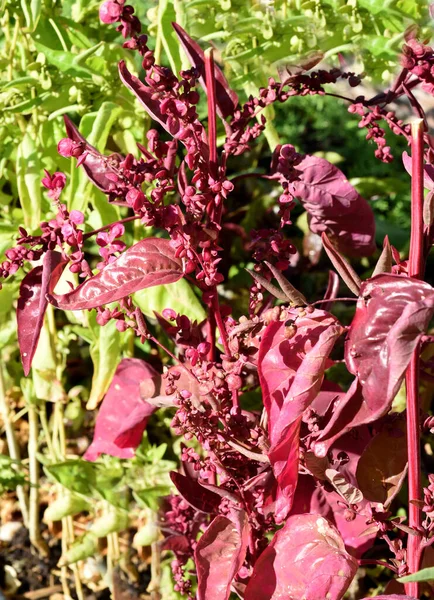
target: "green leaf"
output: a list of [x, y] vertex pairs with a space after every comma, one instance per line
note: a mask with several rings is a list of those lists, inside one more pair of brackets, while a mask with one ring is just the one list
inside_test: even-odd
[[86, 496], [92, 496], [93, 490], [95, 486], [96, 474], [96, 465], [81, 459], [76, 460], [69, 460], [55, 464], [44, 466], [44, 470], [48, 476], [53, 478], [64, 487], [73, 492]]
[[91, 410], [95, 409], [104, 396], [111, 382], [119, 362], [121, 353], [119, 332], [116, 328], [116, 322], [113, 320], [103, 327], [96, 324], [96, 315], [94, 312], [89, 315], [89, 322], [94, 338], [90, 348], [90, 353], [94, 368], [91, 390], [87, 408]]
[[27, 28], [30, 32], [34, 31], [38, 23], [41, 13], [41, 0], [21, 0], [21, 5], [22, 9], [25, 19]]
[[100, 463], [95, 463], [96, 470], [95, 489], [99, 497], [104, 499], [111, 505], [118, 508], [128, 509], [129, 495], [127, 486], [124, 479], [125, 472], [119, 459], [110, 457], [106, 457], [107, 461]]
[[142, 490], [138, 490], [133, 492], [133, 496], [136, 501], [139, 505], [143, 507], [147, 507], [156, 512], [158, 511], [161, 505], [161, 499], [165, 496], [169, 495], [171, 491], [171, 487], [167, 485], [157, 485]]
[[0, 454], [0, 495], [6, 492], [15, 490], [17, 486], [25, 484], [25, 475], [21, 468], [20, 463], [3, 454]]
[[59, 496], [55, 501], [50, 503], [44, 513], [44, 517], [43, 518], [44, 522], [53, 521], [59, 521], [68, 516], [77, 514], [83, 511], [89, 511], [91, 507], [88, 501], [81, 496], [68, 490], [66, 494]]
[[17, 229], [16, 225], [9, 224], [5, 223], [0, 223], [0, 257], [4, 256], [4, 252], [14, 244], [14, 239], [17, 234]]
[[35, 394], [37, 399], [45, 400], [55, 402], [59, 400], [63, 397], [62, 383], [58, 381], [56, 373], [56, 362], [55, 351], [52, 342], [51, 336], [46, 321], [41, 330], [35, 354], [32, 361], [32, 376]]
[[17, 335], [16, 334], [16, 324], [15, 320], [10, 319], [5, 323], [1, 323], [0, 330], [0, 350], [9, 345], [10, 344], [15, 343]]
[[4, 85], [0, 85], [0, 89], [3, 91], [7, 89], [14, 88], [18, 89], [22, 87], [26, 87], [27, 85], [31, 85], [35, 86], [39, 84], [38, 80], [32, 77], [28, 76], [23, 76], [3, 84]]
[[72, 52], [66, 52], [63, 50], [55, 50], [44, 45], [38, 42], [35, 42], [36, 49], [43, 54], [48, 62], [57, 68], [61, 72], [68, 75], [88, 80], [92, 78], [92, 75], [97, 75], [98, 73], [94, 72], [89, 68], [78, 65], [75, 60], [78, 55], [74, 55]]
[[174, 5], [173, 0], [160, 0], [158, 4], [158, 27], [157, 34], [160, 38], [173, 73], [178, 74], [182, 67], [182, 64], [180, 54], [180, 46], [172, 26], [171, 22], [177, 22], [177, 17]]
[[200, 322], [206, 318], [206, 314], [205, 310], [189, 284], [184, 278], [173, 284], [157, 286], [140, 291], [133, 295], [133, 301], [142, 311], [147, 317], [155, 317], [154, 311], [160, 313], [166, 308], [170, 308], [179, 314], [188, 316], [191, 319]]
[[24, 224], [26, 228], [33, 230], [37, 228], [41, 220], [41, 183], [42, 169], [36, 144], [33, 136], [27, 131], [17, 149], [16, 169], [17, 183], [19, 197], [24, 216]]
[[421, 570], [413, 574], [399, 578], [398, 577], [398, 581], [402, 583], [417, 582], [423, 582], [430, 581], [434, 580], [434, 567], [428, 567]]
[[94, 521], [89, 531], [98, 538], [107, 536], [109, 533], [118, 532], [127, 529], [129, 524], [128, 512], [111, 507], [103, 515]]
[[74, 542], [62, 556], [59, 562], [59, 566], [63, 566], [75, 563], [94, 555], [97, 551], [97, 537], [90, 533], [86, 533]]
[[18, 113], [25, 115], [32, 113], [32, 111], [50, 97], [50, 94], [47, 92], [33, 98], [29, 98], [23, 101], [13, 105], [5, 107], [2, 112], [15, 114]]

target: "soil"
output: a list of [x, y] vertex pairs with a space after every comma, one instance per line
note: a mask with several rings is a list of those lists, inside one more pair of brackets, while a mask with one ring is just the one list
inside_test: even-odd
[[[22, 526], [13, 537], [10, 543], [0, 542], [0, 600], [41, 600], [45, 598], [52, 600], [64, 600], [59, 578], [55, 573], [59, 572], [57, 565], [61, 555], [61, 541], [50, 539], [50, 552], [47, 558], [41, 557], [31, 545], [27, 529]], [[83, 595], [86, 600], [144, 600], [152, 598], [146, 592], [146, 588], [149, 582], [149, 577], [146, 571], [140, 574], [139, 582], [131, 583], [126, 580], [126, 575], [117, 568], [113, 574], [113, 588], [111, 592], [108, 588], [98, 591], [92, 591], [83, 584]], [[7, 582], [7, 575], [5, 569], [8, 565], [16, 571], [16, 579], [20, 582], [20, 586], [13, 594], [8, 593]], [[71, 576], [70, 586], [72, 600], [76, 600], [77, 596], [74, 591], [73, 581]]]

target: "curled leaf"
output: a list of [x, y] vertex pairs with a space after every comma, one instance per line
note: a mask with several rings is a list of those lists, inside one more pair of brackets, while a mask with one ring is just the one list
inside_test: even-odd
[[[430, 164], [424, 164], [424, 185], [425, 189], [432, 191], [434, 190], [434, 165]], [[404, 166], [409, 175], [412, 176], [412, 160], [410, 156], [405, 150], [402, 155], [402, 158]]]
[[66, 310], [78, 310], [94, 308], [117, 301], [138, 291], [153, 286], [174, 283], [183, 277], [182, 262], [175, 257], [175, 252], [171, 246], [169, 240], [158, 238], [147, 238], [130, 247], [113, 262], [104, 267], [98, 274], [90, 278], [70, 292], [64, 295], [49, 294], [48, 299], [54, 306]]
[[296, 289], [282, 274], [274, 265], [265, 261], [265, 263], [271, 271], [278, 282], [287, 299], [291, 303], [296, 306], [305, 306], [307, 303], [307, 301], [303, 294]]
[[385, 236], [383, 244], [383, 250], [378, 260], [373, 272], [372, 277], [384, 273], [392, 273], [392, 251], [388, 236]]
[[333, 486], [338, 493], [350, 504], [356, 504], [360, 503], [363, 499], [363, 495], [361, 491], [356, 487], [349, 482], [344, 475], [335, 469], [328, 468], [330, 469], [326, 469], [325, 474], [327, 478]]
[[290, 510], [298, 476], [299, 432], [302, 414], [320, 392], [325, 370], [328, 365], [328, 357], [342, 329], [333, 316], [320, 310], [301, 316], [299, 311], [292, 309], [288, 311], [288, 321], [270, 323], [263, 334], [259, 351], [258, 368], [264, 403], [268, 416], [268, 429], [271, 446], [268, 454], [278, 485], [276, 501], [276, 521], [282, 522]]
[[221, 502], [221, 497], [209, 489], [202, 486], [199, 482], [192, 478], [177, 472], [171, 472], [170, 475], [172, 481], [179, 493], [184, 499], [189, 504], [199, 511], [207, 513], [217, 513]]
[[49, 251], [44, 256], [42, 266], [36, 267], [25, 276], [20, 285], [20, 293], [17, 306], [17, 327], [19, 348], [25, 376], [29, 374], [33, 358], [36, 350], [48, 303], [46, 296], [47, 292], [55, 287], [67, 262], [59, 252]]
[[160, 104], [159, 100], [153, 98], [154, 93], [152, 89], [141, 82], [138, 77], [132, 75], [128, 70], [124, 61], [122, 60], [118, 65], [120, 77], [125, 86], [135, 94], [147, 112], [153, 120], [158, 122], [162, 127], [168, 131], [167, 124], [167, 115], [162, 113], [160, 109]]
[[81, 144], [84, 150], [81, 165], [91, 182], [102, 191], [108, 194], [116, 187], [113, 180], [114, 174], [112, 167], [118, 167], [119, 163], [123, 160], [122, 156], [116, 153], [109, 156], [104, 156], [84, 138], [71, 120], [65, 114], [64, 119], [68, 138]]
[[[161, 101], [154, 98], [155, 93], [152, 88], [142, 83], [138, 77], [132, 75], [128, 70], [123, 59], [118, 65], [120, 77], [125, 86], [133, 92], [152, 119], [156, 121], [169, 133], [176, 139], [178, 130], [173, 130], [170, 125], [167, 114], [162, 113], [160, 106]], [[206, 134], [204, 129], [198, 120], [194, 123], [201, 129], [201, 148], [202, 154], [206, 159], [208, 156], [208, 151]]]
[[375, 224], [373, 212], [368, 203], [348, 181], [340, 169], [323, 158], [307, 155], [294, 167], [301, 172], [299, 180], [290, 183], [290, 191], [301, 201], [309, 216], [309, 226], [312, 232], [320, 235], [325, 232], [332, 237], [340, 251], [351, 256], [368, 256], [375, 251]]
[[357, 570], [358, 565], [356, 560], [346, 552], [344, 543], [338, 531], [324, 518], [314, 514], [292, 515], [276, 534], [269, 545], [262, 553], [256, 563], [244, 596], [245, 600], [279, 600], [284, 598], [313, 600], [325, 598], [329, 600], [340, 600], [349, 586]]
[[229, 600], [231, 584], [235, 576], [242, 566], [246, 555], [248, 541], [249, 525], [244, 511], [234, 511], [229, 514], [230, 518], [218, 515], [211, 523], [197, 544], [195, 551], [195, 559], [198, 581], [197, 600]]
[[287, 302], [288, 300], [287, 295], [261, 275], [249, 269], [245, 269], [257, 283], [258, 283], [273, 296], [278, 299]]
[[424, 200], [423, 209], [423, 219], [425, 226], [429, 227], [433, 224], [434, 220], [434, 191], [430, 191], [426, 196]]
[[348, 262], [338, 251], [333, 245], [325, 233], [322, 233], [322, 239], [324, 248], [329, 258], [337, 271], [350, 290], [358, 297], [361, 281], [359, 277]]
[[[216, 93], [216, 104], [219, 115], [224, 119], [233, 115], [238, 105], [238, 97], [234, 90], [231, 89], [224, 75], [217, 65], [214, 64]], [[193, 40], [184, 30], [180, 25], [172, 22], [172, 25], [190, 62], [199, 72], [200, 76], [199, 80], [206, 93], [207, 89], [205, 78], [205, 67], [204, 52], [198, 43]]]
[[[324, 295], [324, 300], [333, 300], [338, 297], [339, 287], [339, 277], [334, 271], [330, 270], [329, 271], [328, 283], [326, 291]], [[329, 311], [333, 302], [325, 302], [320, 305], [324, 311]]]

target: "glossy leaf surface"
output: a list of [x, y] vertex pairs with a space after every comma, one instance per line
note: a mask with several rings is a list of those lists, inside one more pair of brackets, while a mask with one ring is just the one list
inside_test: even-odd
[[256, 563], [245, 594], [245, 600], [318, 600], [326, 598], [330, 600], [340, 600], [350, 584], [357, 570], [357, 561], [347, 553], [342, 539], [338, 531], [325, 518], [311, 514], [290, 516], [282, 528], [275, 535], [271, 543], [262, 553]]
[[140, 290], [153, 286], [170, 284], [182, 278], [183, 274], [181, 261], [175, 257], [174, 252], [168, 240], [159, 238], [147, 238], [130, 247], [113, 262], [109, 264], [96, 275], [87, 280], [71, 292], [60, 296], [53, 294], [49, 296], [49, 301], [57, 307], [67, 310], [77, 310], [95, 308], [118, 300]]
[[345, 358], [348, 370], [359, 378], [363, 391], [363, 396], [373, 419], [379, 417], [387, 411], [401, 384], [408, 364], [420, 338], [425, 331], [434, 311], [434, 290], [429, 284], [407, 277], [389, 274], [377, 276], [365, 282], [362, 286], [355, 316], [351, 325], [345, 351]]

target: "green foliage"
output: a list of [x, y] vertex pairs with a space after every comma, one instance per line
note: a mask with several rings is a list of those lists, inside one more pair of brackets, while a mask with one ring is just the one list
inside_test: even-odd
[[276, 0], [269, 2], [260, 2], [253, 0], [221, 0], [211, 3], [206, 0], [189, 0], [183, 4], [186, 27], [190, 34], [200, 39], [210, 41], [220, 49], [222, 61], [229, 67], [231, 81], [243, 88], [249, 83], [264, 83], [270, 74], [271, 67], [275, 62], [297, 64], [298, 60], [313, 51], [322, 50], [326, 58], [335, 57], [339, 53], [356, 59], [372, 78], [382, 78], [384, 72], [394, 68], [397, 53], [403, 41], [403, 30], [412, 23], [427, 24], [428, 20], [427, 4], [421, 0], [358, 0]]
[[16, 490], [17, 486], [23, 485], [26, 481], [26, 476], [20, 464], [7, 456], [0, 454], [0, 497], [4, 492]]
[[420, 582], [433, 581], [434, 579], [434, 567], [428, 567], [421, 570], [413, 574], [399, 578], [398, 580], [402, 583], [416, 582]]

